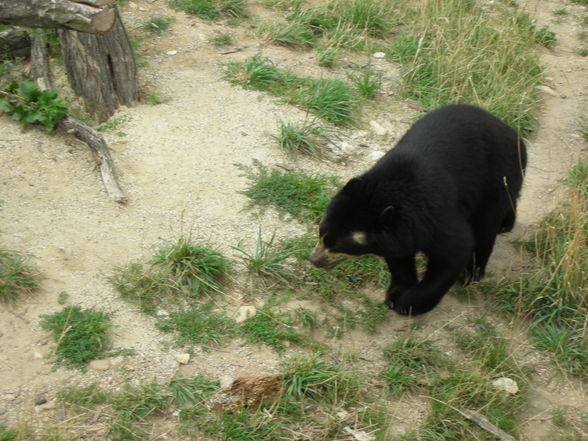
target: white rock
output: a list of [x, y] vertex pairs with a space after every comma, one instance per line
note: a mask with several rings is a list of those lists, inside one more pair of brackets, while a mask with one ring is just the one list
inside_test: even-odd
[[190, 354], [186, 353], [177, 353], [174, 358], [177, 362], [181, 364], [188, 364], [190, 360]]
[[169, 312], [163, 309], [157, 309], [155, 314], [156, 314], [157, 317], [165, 317], [169, 316]]
[[537, 89], [549, 95], [556, 97], [560, 96], [559, 95], [557, 92], [548, 86], [543, 85], [539, 85], [538, 87], [537, 85]]
[[225, 376], [221, 376], [219, 380], [220, 384], [220, 387], [223, 389], [227, 389], [231, 387], [234, 381], [234, 379], [233, 377], [228, 375], [223, 375]]
[[386, 54], [383, 52], [376, 52], [372, 54], [373, 57], [377, 59], [381, 59], [385, 58]]
[[167, 56], [168, 55], [171, 55], [172, 56], [177, 54], [179, 52], [176, 50], [168, 50], [170, 51], [166, 51]]
[[104, 371], [109, 369], [111, 364], [109, 359], [105, 359], [101, 360], [93, 360], [89, 363], [88, 368], [92, 370], [100, 371]]
[[348, 142], [342, 142], [339, 147], [342, 152], [346, 154], [350, 154], [353, 153], [357, 150], [355, 146], [352, 144]]
[[516, 394], [519, 390], [518, 384], [513, 380], [509, 378], [505, 377], [500, 377], [495, 380], [491, 383], [494, 388], [504, 391], [512, 395]]
[[33, 351], [31, 356], [33, 360], [34, 359], [44, 359], [43, 354], [38, 351]]
[[256, 315], [256, 309], [254, 306], [246, 305], [247, 306], [243, 306], [238, 309], [235, 315], [235, 321], [238, 323], [242, 323], [248, 318], [252, 317]]
[[389, 132], [377, 122], [373, 120], [369, 122], [369, 124], [375, 134], [379, 136], [386, 136]]

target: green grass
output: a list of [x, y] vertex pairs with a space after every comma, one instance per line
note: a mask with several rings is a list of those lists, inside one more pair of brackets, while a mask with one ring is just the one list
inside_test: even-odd
[[369, 64], [360, 69], [360, 73], [351, 73], [347, 75], [362, 97], [369, 99], [374, 99], [381, 88], [382, 80], [382, 74], [374, 70]]
[[229, 33], [216, 33], [216, 34], [209, 38], [209, 40], [214, 46], [218, 48], [233, 44], [233, 36]]
[[358, 113], [360, 109], [360, 100], [355, 91], [345, 82], [339, 79], [316, 79], [300, 77], [278, 67], [269, 59], [256, 55], [242, 62], [231, 62], [226, 65], [225, 78], [232, 83], [240, 85], [245, 88], [263, 91], [275, 96], [280, 96], [287, 103], [303, 107], [323, 120], [336, 125], [344, 126], [357, 124]]
[[40, 324], [43, 329], [50, 331], [54, 340], [57, 344], [55, 351], [56, 357], [56, 363], [67, 367], [84, 368], [89, 361], [102, 358], [108, 355], [111, 345], [108, 332], [112, 325], [106, 313], [92, 309], [83, 309], [79, 306], [67, 306], [60, 311], [50, 315], [43, 315]]
[[284, 171], [277, 169], [270, 170], [259, 162], [254, 160], [252, 167], [239, 166], [249, 181], [247, 188], [242, 193], [250, 199], [249, 208], [258, 207], [263, 210], [272, 207], [281, 215], [295, 219], [302, 223], [317, 225], [323, 217], [325, 209], [339, 182], [337, 178], [321, 175], [312, 175], [299, 171]]
[[518, 279], [500, 281], [497, 287], [494, 281], [481, 284], [482, 290], [494, 292], [490, 297], [501, 310], [528, 318], [531, 322], [531, 334], [534, 344], [539, 348], [552, 351], [555, 363], [567, 372], [588, 378], [588, 343], [586, 343], [588, 306], [588, 165], [581, 161], [571, 170], [568, 182], [568, 193], [563, 204], [540, 222], [534, 238], [525, 245], [535, 255], [535, 267], [527, 274]]
[[168, 333], [175, 333], [174, 342], [178, 347], [199, 344], [207, 346], [216, 345], [220, 344], [225, 337], [235, 335], [235, 322], [224, 314], [213, 310], [213, 305], [210, 303], [202, 305], [194, 305], [189, 308], [170, 313], [168, 317], [160, 318], [157, 323], [157, 327], [162, 331]]
[[29, 256], [12, 251], [0, 248], [0, 302], [7, 303], [11, 303], [24, 296], [26, 297], [39, 290], [41, 277], [39, 271], [29, 264]]
[[196, 15], [203, 19], [214, 20], [224, 17], [238, 18], [247, 16], [247, 11], [245, 3], [243, 0], [168, 0], [171, 7], [181, 10], [189, 14]]
[[[468, 102], [485, 108], [524, 134], [533, 129], [539, 104], [536, 87], [541, 82], [542, 72], [537, 55], [533, 49], [537, 36], [526, 15], [507, 7], [496, 5], [491, 14], [484, 13], [476, 3], [463, 0], [452, 0], [441, 2], [427, 0], [417, 12], [407, 1], [401, 2], [406, 24], [389, 47], [388, 52], [392, 59], [400, 61], [403, 65], [402, 81], [400, 85], [402, 95], [419, 101], [428, 109], [455, 102]], [[542, 37], [549, 40], [547, 33]]]
[[584, 141], [588, 142], [588, 117], [585, 117], [580, 119], [580, 127], [579, 129]]
[[333, 404], [344, 402], [349, 406], [358, 402], [362, 394], [360, 377], [342, 363], [333, 363], [323, 357], [316, 355], [310, 356], [304, 355], [302, 356], [293, 356], [284, 360], [281, 364], [280, 370], [284, 388], [285, 395], [296, 400], [307, 398], [317, 401]]
[[263, 307], [258, 309], [255, 315], [246, 319], [241, 325], [240, 329], [242, 333], [250, 343], [264, 343], [276, 350], [278, 352], [283, 352], [289, 343], [299, 344], [303, 342], [303, 336], [296, 330], [294, 319], [290, 313], [276, 311], [270, 303], [266, 303]]
[[455, 339], [458, 346], [464, 352], [480, 362], [481, 366], [486, 372], [495, 376], [520, 376], [521, 372], [514, 362], [514, 359], [510, 352], [508, 339], [498, 334], [495, 326], [483, 318], [479, 318], [471, 320], [472, 329], [465, 330], [463, 329], [455, 331]]
[[387, 346], [384, 350], [384, 358], [388, 363], [388, 367], [380, 373], [380, 378], [385, 381], [387, 388], [392, 394], [396, 394], [407, 391], [414, 391], [424, 386], [429, 384], [437, 378], [439, 369], [447, 364], [440, 352], [434, 346], [432, 341], [419, 339], [411, 336], [407, 336]]
[[233, 247], [241, 254], [240, 258], [249, 274], [263, 281], [280, 282], [287, 284], [290, 280], [295, 279], [296, 275], [286, 261], [291, 257], [293, 251], [284, 250], [276, 243], [275, 232], [268, 241], [262, 240], [261, 229], [258, 233], [254, 252], [251, 253], [237, 247]]
[[215, 293], [223, 293], [223, 286], [228, 280], [232, 267], [231, 261], [220, 253], [208, 246], [193, 242], [188, 238], [182, 237], [176, 242], [163, 247], [156, 252], [152, 260], [153, 264], [163, 269], [171, 276], [174, 283], [178, 288], [188, 291], [194, 295], [200, 297]]
[[330, 68], [334, 67], [338, 56], [339, 52], [337, 48], [330, 47], [326, 47], [318, 52], [316, 56], [318, 64], [323, 67]]
[[170, 24], [174, 21], [173, 17], [168, 17], [152, 16], [143, 24], [143, 29], [147, 31], [157, 35], [161, 35], [169, 30]]
[[280, 121], [279, 126], [279, 133], [271, 136], [277, 143], [280, 149], [291, 155], [301, 155], [319, 158], [325, 157], [328, 151], [328, 145], [331, 143], [332, 131], [317, 121], [305, 119], [304, 121], [296, 123], [295, 122], [287, 123]]

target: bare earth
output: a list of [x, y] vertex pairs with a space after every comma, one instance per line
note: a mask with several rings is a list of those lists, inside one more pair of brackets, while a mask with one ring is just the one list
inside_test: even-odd
[[[146, 258], [160, 245], [184, 235], [215, 244], [228, 256], [236, 255], [231, 246], [252, 249], [261, 224], [266, 238], [275, 231], [280, 238], [303, 232], [302, 226], [282, 222], [270, 211], [258, 220], [242, 210], [248, 201], [239, 193], [248, 183], [234, 163], [250, 164], [254, 158], [269, 166], [281, 163], [309, 171], [323, 171], [349, 177], [370, 167], [378, 153], [387, 150], [407, 130], [416, 113], [406, 102], [387, 95], [374, 107], [363, 112], [364, 130], [341, 132], [341, 142], [347, 144], [349, 153], [338, 163], [291, 159], [280, 152], [269, 135], [277, 131], [277, 121], [304, 120], [305, 112], [260, 93], [232, 86], [222, 79], [222, 63], [263, 53], [279, 65], [309, 75], [325, 75], [311, 53], [261, 45], [244, 27], [232, 28], [220, 23], [210, 23], [169, 9], [165, 0], [133, 0], [123, 9], [123, 18], [131, 33], [152, 15], [175, 16], [169, 32], [161, 37], [149, 36], [140, 47], [147, 65], [140, 71], [142, 86], [172, 99], [161, 105], [142, 104], [118, 113], [129, 118], [119, 129], [127, 134], [122, 138], [113, 131], [105, 133], [130, 202], [122, 207], [108, 200], [95, 167], [95, 161], [86, 147], [64, 134], [48, 135], [39, 130], [24, 131], [8, 117], [0, 118], [0, 225], [2, 246], [31, 254], [45, 278], [40, 293], [16, 305], [0, 308], [0, 424], [12, 425], [27, 422], [39, 427], [59, 419], [59, 409], [53, 403], [55, 392], [64, 385], [95, 382], [116, 389], [128, 381], [135, 385], [156, 378], [164, 382], [180, 372], [189, 375], [199, 372], [217, 378], [254, 373], [275, 373], [279, 357], [273, 350], [234, 341], [216, 351], [203, 352], [197, 346], [188, 365], [178, 365], [174, 352], [163, 349], [162, 342], [169, 338], [156, 329], [152, 320], [121, 300], [106, 279], [115, 267]], [[588, 14], [588, 8], [560, 0], [546, 1], [537, 0], [526, 5], [540, 27], [547, 25], [559, 39], [554, 49], [540, 51], [547, 78], [540, 128], [529, 141], [530, 164], [515, 231], [501, 239], [491, 261], [491, 272], [517, 271], [522, 258], [510, 242], [524, 236], [536, 222], [558, 202], [560, 181], [576, 158], [586, 155], [586, 144], [578, 133], [579, 117], [588, 115], [588, 60], [577, 55], [581, 19]], [[52, 342], [39, 325], [39, 316], [61, 310], [56, 298], [62, 290], [69, 294], [69, 303], [111, 311], [114, 323], [114, 347], [134, 349], [135, 355], [113, 359], [107, 371], [52, 370]], [[580, 384], [555, 373], [545, 355], [532, 350], [524, 331], [496, 317], [492, 319], [514, 342], [518, 358], [538, 371], [521, 431], [525, 440], [544, 440], [553, 428], [550, 421], [554, 408], [588, 412], [588, 393]], [[376, 338], [355, 331], [342, 340], [329, 340], [327, 344], [371, 361], [371, 369], [382, 369], [381, 347], [403, 334], [411, 320], [390, 313], [390, 319]], [[448, 295], [436, 311], [417, 319], [450, 355], [453, 350], [445, 327], [463, 323], [483, 312], [483, 302], [463, 303]], [[425, 417], [427, 404], [416, 399], [391, 409], [398, 421], [392, 432], [400, 434]], [[375, 58], [372, 63], [384, 73], [385, 95], [393, 93], [392, 83], [398, 76], [398, 66]], [[216, 49], [207, 41], [212, 34], [229, 31], [235, 34], [235, 47]], [[237, 287], [229, 295], [234, 310], [245, 303]], [[50, 405], [34, 406], [34, 397], [45, 392]], [[371, 120], [388, 130], [386, 135], [377, 135], [370, 127]], [[88, 429], [88, 435], [100, 440], [100, 425]], [[571, 14], [558, 17], [552, 11], [565, 7]], [[267, 14], [261, 7], [251, 4], [254, 15]], [[303, 350], [292, 346], [284, 356]], [[232, 54], [220, 54], [236, 47], [243, 49]]]

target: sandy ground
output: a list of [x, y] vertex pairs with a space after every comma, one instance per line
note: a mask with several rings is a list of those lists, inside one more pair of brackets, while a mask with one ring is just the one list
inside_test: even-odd
[[[269, 135], [276, 132], [277, 121], [303, 120], [305, 113], [261, 93], [233, 87], [223, 80], [221, 63], [251, 56], [261, 50], [279, 65], [317, 76], [323, 73], [309, 53], [262, 45], [242, 29], [233, 29], [240, 52], [223, 55], [207, 41], [212, 34], [228, 30], [225, 25], [205, 22], [168, 9], [164, 1], [135, 1], [130, 0], [122, 15], [129, 29], [135, 28], [152, 15], [174, 15], [176, 19], [168, 35], [147, 38], [140, 47], [148, 64], [141, 71], [141, 84], [172, 100], [157, 106], [142, 104], [118, 113], [129, 119], [118, 128], [127, 136], [105, 133], [130, 202], [122, 207], [108, 200], [95, 167], [95, 160], [84, 145], [63, 134], [48, 135], [38, 130], [23, 131], [7, 117], [0, 118], [0, 224], [2, 246], [32, 254], [44, 277], [41, 293], [16, 305], [0, 308], [0, 424], [15, 424], [25, 417], [38, 422], [52, 417], [51, 410], [35, 407], [31, 401], [40, 391], [52, 396], [62, 385], [96, 381], [117, 388], [127, 380], [133, 383], [173, 377], [177, 373], [237, 376], [251, 371], [273, 373], [279, 358], [273, 351], [235, 341], [218, 351], [203, 352], [197, 347], [190, 363], [182, 367], [160, 343], [166, 339], [155, 328], [152, 320], [120, 300], [106, 279], [114, 268], [149, 256], [157, 246], [189, 234], [196, 239], [209, 242], [231, 257], [235, 245], [251, 250], [261, 224], [265, 235], [289, 236], [304, 231], [294, 223], [282, 223], [271, 211], [258, 219], [242, 211], [248, 200], [238, 192], [248, 184], [235, 163], [250, 164], [253, 158], [267, 165], [284, 164], [311, 171], [324, 171], [349, 177], [370, 167], [376, 154], [389, 148], [409, 126], [416, 112], [405, 102], [395, 101], [364, 112], [365, 129], [341, 132], [341, 141], [351, 145], [352, 154], [337, 163], [300, 160], [295, 163], [277, 149]], [[529, 141], [529, 168], [519, 210], [519, 224], [513, 233], [501, 239], [490, 263], [492, 271], [510, 271], [521, 261], [510, 242], [521, 237], [558, 202], [560, 181], [576, 158], [587, 153], [578, 131], [578, 118], [588, 112], [588, 59], [578, 56], [580, 20], [588, 14], [587, 7], [554, 0], [529, 3], [527, 8], [536, 15], [539, 26], [546, 25], [557, 34], [558, 42], [553, 49], [540, 51], [547, 78], [540, 128]], [[61, 291], [69, 293], [69, 303], [98, 307], [112, 313], [115, 326], [114, 347], [134, 349], [135, 355], [113, 360], [110, 370], [81, 372], [63, 369], [52, 370], [52, 343], [38, 324], [40, 315], [61, 310], [56, 298]], [[548, 368], [539, 372], [542, 387], [536, 387], [523, 429], [524, 439], [537, 440], [549, 431], [549, 414], [554, 408], [588, 409], [587, 393], [575, 384], [554, 376]], [[448, 296], [436, 311], [419, 320], [433, 334], [442, 332], [447, 324], [464, 322], [466, 317], [480, 312], [481, 304], [463, 304]], [[380, 350], [379, 343], [360, 333], [353, 333], [344, 341], [328, 342], [372, 360]], [[546, 361], [530, 349], [523, 332], [505, 325], [531, 364]], [[399, 434], [422, 416], [423, 403], [420, 412], [409, 412], [411, 404], [398, 409]], [[392, 315], [381, 335], [397, 335], [407, 328], [408, 320]], [[385, 61], [373, 60], [389, 85], [398, 75], [398, 67]], [[367, 123], [373, 120], [389, 131], [385, 136], [376, 135]], [[229, 294], [236, 307], [242, 303], [239, 289]], [[571, 14], [560, 18], [552, 12], [565, 6]]]

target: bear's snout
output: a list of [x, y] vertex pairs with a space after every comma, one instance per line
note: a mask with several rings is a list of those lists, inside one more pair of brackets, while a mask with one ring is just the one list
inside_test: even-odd
[[312, 264], [320, 268], [327, 270], [334, 268], [337, 264], [346, 259], [348, 256], [344, 254], [338, 253], [332, 253], [328, 248], [324, 247], [324, 246], [321, 240], [315, 247], [312, 252], [308, 259]]

